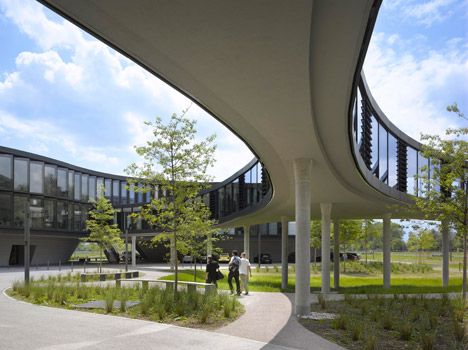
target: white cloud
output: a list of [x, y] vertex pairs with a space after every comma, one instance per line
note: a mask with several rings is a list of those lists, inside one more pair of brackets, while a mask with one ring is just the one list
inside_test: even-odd
[[6, 73], [4, 74], [5, 78], [3, 82], [1, 80], [0, 83], [0, 93], [9, 89], [12, 89], [16, 84], [20, 82], [20, 80], [18, 72], [15, 72], [11, 73]]
[[403, 13], [406, 18], [415, 20], [419, 23], [430, 27], [433, 23], [442, 22], [451, 16], [453, 12], [452, 7], [454, 0], [431, 0], [423, 3], [413, 4], [408, 4], [403, 7]]
[[419, 57], [409, 47], [404, 45], [397, 48], [387, 46], [389, 36], [383, 33], [374, 33], [365, 62], [365, 73], [373, 95], [384, 112], [399, 128], [414, 138], [419, 139], [420, 133], [431, 134], [444, 134], [445, 128], [461, 126], [462, 121], [447, 113], [444, 108], [458, 98], [458, 102], [462, 103], [468, 100], [468, 88], [465, 83], [468, 79], [468, 54], [466, 47], [454, 45], [458, 40], [449, 43], [444, 51], [438, 52], [427, 50], [424, 56]]

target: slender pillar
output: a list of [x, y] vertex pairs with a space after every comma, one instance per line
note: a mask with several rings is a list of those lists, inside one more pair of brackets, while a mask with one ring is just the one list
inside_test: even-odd
[[288, 221], [287, 217], [283, 216], [281, 218], [281, 261], [282, 265], [281, 270], [282, 280], [281, 287], [284, 291], [287, 287], [288, 283]]
[[136, 268], [136, 237], [137, 236], [133, 235], [131, 237], [131, 254], [132, 268]]
[[383, 216], [383, 280], [384, 288], [390, 288], [391, 284], [391, 231], [390, 227], [391, 223], [391, 214], [387, 214]]
[[443, 259], [442, 264], [442, 275], [443, 287], [447, 287], [449, 284], [449, 258], [450, 250], [449, 231], [449, 227], [448, 222], [444, 220], [441, 224], [442, 242], [442, 255]]
[[246, 254], [247, 259], [250, 259], [250, 254], [249, 256], [250, 250], [250, 225], [246, 225], [243, 227], [244, 233], [244, 251]]
[[310, 313], [310, 222], [311, 200], [311, 183], [312, 163], [312, 159], [296, 159], [294, 162], [295, 188], [295, 209], [296, 231], [295, 249], [296, 253], [296, 274], [295, 297], [295, 313], [298, 315], [304, 315]]
[[212, 233], [210, 233], [212, 232], [208, 233], [207, 238], [207, 248], [206, 250], [207, 256], [212, 256]]
[[340, 231], [340, 223], [338, 219], [334, 220], [334, 251], [333, 255], [334, 277], [334, 287], [335, 289], [339, 289], [340, 270], [340, 243], [339, 239]]
[[321, 218], [321, 257], [321, 264], [322, 280], [321, 293], [330, 293], [330, 244], [331, 222], [331, 213], [332, 203], [320, 203], [322, 217]]

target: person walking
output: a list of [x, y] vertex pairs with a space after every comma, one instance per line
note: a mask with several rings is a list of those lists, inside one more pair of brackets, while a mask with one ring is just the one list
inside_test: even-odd
[[232, 252], [232, 256], [229, 263], [228, 268], [229, 266], [228, 282], [231, 292], [231, 294], [234, 294], [234, 289], [232, 283], [232, 279], [234, 278], [236, 285], [236, 292], [239, 297], [241, 293], [239, 279], [239, 272], [240, 260], [241, 260], [238, 255], [238, 251], [237, 250], [233, 250]]
[[241, 256], [239, 270], [240, 279], [242, 287], [242, 288], [247, 296], [249, 293], [248, 287], [249, 279], [252, 275], [251, 270], [251, 266], [249, 261], [246, 257], [246, 253], [242, 251]]
[[206, 273], [206, 283], [212, 283], [216, 285], [217, 288], [217, 275], [220, 267], [219, 266], [218, 262], [217, 262], [213, 260], [212, 256], [208, 256], [207, 258]]

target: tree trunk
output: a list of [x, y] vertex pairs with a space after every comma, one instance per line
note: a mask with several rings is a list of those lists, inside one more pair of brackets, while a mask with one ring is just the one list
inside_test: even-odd
[[175, 229], [173, 233], [174, 235], [174, 247], [175, 253], [174, 266], [175, 270], [174, 285], [174, 294], [173, 296], [175, 302], [177, 294], [178, 286], [178, 265], [177, 246], [177, 238], [176, 231]]
[[101, 247], [100, 252], [100, 256], [99, 269], [99, 273], [102, 273], [102, 265], [103, 251], [103, 247]]
[[195, 257], [193, 255], [194, 265], [194, 282], [197, 282], [197, 262]]
[[466, 225], [464, 225], [463, 240], [463, 251], [464, 249], [463, 256], [463, 271], [462, 288], [462, 292], [463, 300], [466, 300], [467, 282], [467, 232]]

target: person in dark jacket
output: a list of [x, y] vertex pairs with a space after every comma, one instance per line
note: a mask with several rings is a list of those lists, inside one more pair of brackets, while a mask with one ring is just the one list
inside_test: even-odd
[[215, 262], [211, 256], [207, 256], [206, 275], [206, 283], [212, 283], [216, 285], [217, 287], [217, 273], [219, 269], [219, 265], [216, 261]]

